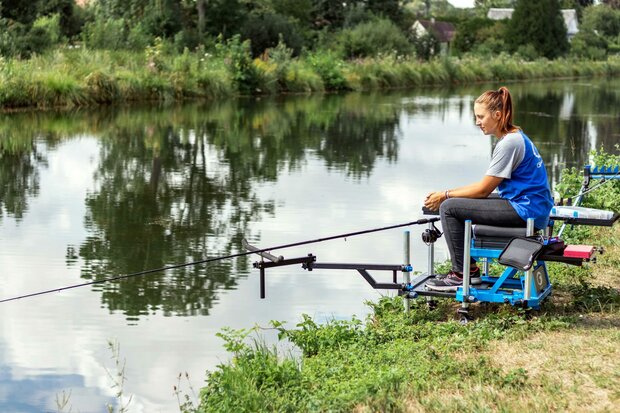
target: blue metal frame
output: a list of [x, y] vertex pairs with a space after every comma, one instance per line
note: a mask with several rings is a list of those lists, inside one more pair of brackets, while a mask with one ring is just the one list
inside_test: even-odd
[[[487, 285], [483, 288], [470, 286], [468, 295], [464, 296], [463, 291], [463, 287], [459, 287], [456, 294], [456, 300], [462, 302], [482, 302], [505, 303], [527, 307], [539, 310], [541, 302], [552, 293], [552, 286], [550, 282], [545, 262], [543, 261], [536, 261], [534, 268], [535, 277], [532, 277], [531, 293], [529, 299], [525, 300], [524, 292], [525, 288], [525, 272], [516, 269], [512, 267], [506, 267], [502, 274], [498, 277], [494, 277], [487, 274], [482, 274], [482, 280]], [[501, 253], [503, 249], [490, 249], [473, 247], [473, 241], [472, 239], [471, 256], [475, 258], [491, 260], [497, 259]], [[535, 278], [539, 277], [539, 286], [537, 289]], [[542, 288], [540, 292], [538, 288]]]

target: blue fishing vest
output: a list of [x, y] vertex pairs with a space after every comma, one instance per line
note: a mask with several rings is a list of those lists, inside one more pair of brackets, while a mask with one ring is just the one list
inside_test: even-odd
[[524, 140], [525, 148], [525, 152], [523, 160], [512, 173], [510, 179], [505, 179], [499, 184], [498, 189], [500, 197], [508, 200], [521, 218], [527, 221], [528, 218], [534, 218], [536, 228], [543, 229], [548, 225], [550, 211], [553, 205], [553, 201], [549, 187], [547, 175], [544, 163], [535, 146], [523, 131], [519, 131]]

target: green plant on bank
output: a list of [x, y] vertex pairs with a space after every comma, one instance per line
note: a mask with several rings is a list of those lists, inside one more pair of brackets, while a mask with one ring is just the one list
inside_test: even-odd
[[[591, 180], [588, 189], [589, 192], [585, 194], [581, 206], [614, 211], [620, 211], [620, 180]], [[574, 168], [564, 169], [561, 175], [560, 180], [555, 189], [561, 200], [574, 202], [580, 191], [584, 178], [582, 169]], [[614, 167], [620, 165], [620, 145], [615, 145], [615, 154], [607, 151], [603, 148], [591, 151], [592, 167]], [[565, 240], [574, 243], [580, 243], [592, 236], [595, 227], [583, 226], [575, 226], [566, 232]]]

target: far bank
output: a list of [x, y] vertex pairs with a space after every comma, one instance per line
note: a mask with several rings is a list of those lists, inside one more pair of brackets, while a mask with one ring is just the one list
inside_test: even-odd
[[253, 60], [244, 44], [229, 44], [220, 48], [213, 54], [202, 52], [167, 53], [164, 44], [157, 44], [144, 52], [104, 51], [64, 48], [26, 60], [0, 58], [0, 109], [25, 108], [79, 107], [103, 105], [124, 102], [164, 102], [224, 98], [253, 95], [274, 95], [286, 93], [311, 93], [408, 88], [487, 82], [563, 78], [612, 77], [620, 75], [620, 57], [611, 57], [605, 61], [590, 61], [566, 59], [525, 61], [503, 54], [495, 57], [443, 58], [426, 62], [391, 54], [374, 58], [343, 60], [328, 52], [317, 52], [294, 59], [286, 48], [275, 49], [268, 55]]

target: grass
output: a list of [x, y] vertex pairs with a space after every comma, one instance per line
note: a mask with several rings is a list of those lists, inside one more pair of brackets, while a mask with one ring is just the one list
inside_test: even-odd
[[169, 51], [160, 43], [147, 47], [144, 52], [112, 51], [81, 49], [60, 49], [25, 60], [0, 58], [0, 108], [48, 107], [75, 107], [133, 101], [174, 101], [192, 99], [214, 99], [244, 94], [308, 93], [338, 90], [363, 90], [459, 84], [478, 82], [576, 77], [613, 76], [620, 74], [620, 57], [611, 57], [606, 61], [580, 61], [567, 59], [524, 61], [503, 54], [493, 58], [468, 57], [435, 59], [427, 62], [391, 54], [366, 59], [344, 60], [333, 53], [321, 51], [292, 58], [286, 49], [278, 50], [271, 56], [265, 56], [252, 60], [243, 44], [231, 42], [225, 45], [219, 45], [212, 54], [203, 51], [177, 53]]

